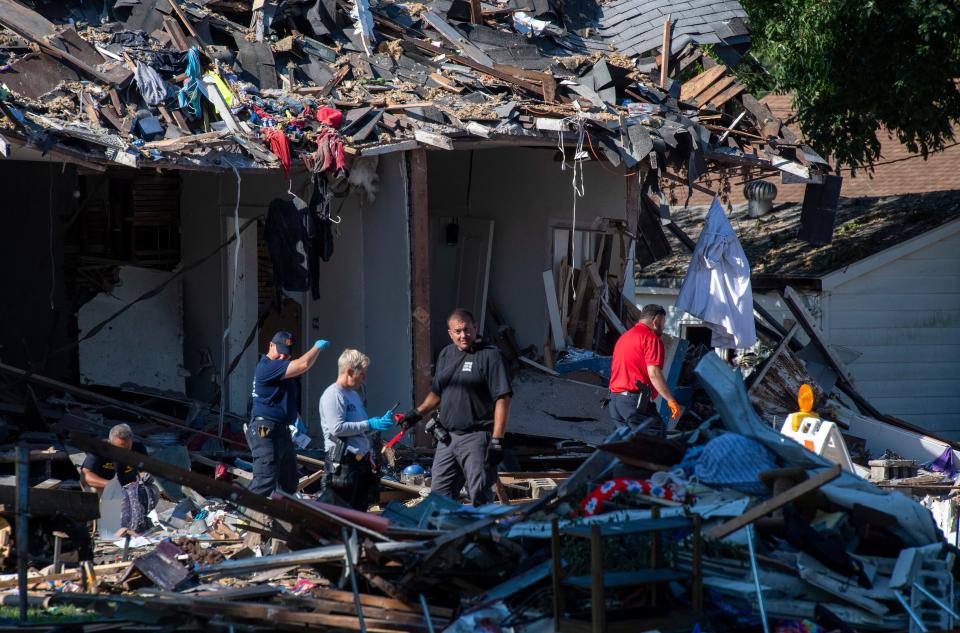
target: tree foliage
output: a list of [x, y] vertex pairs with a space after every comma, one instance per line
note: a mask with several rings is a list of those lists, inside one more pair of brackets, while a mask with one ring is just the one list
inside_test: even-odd
[[871, 166], [880, 159], [879, 134], [884, 127], [911, 150], [924, 154], [941, 149], [953, 139], [952, 126], [960, 120], [960, 4], [955, 0], [741, 0], [749, 15], [753, 34], [753, 57], [761, 61], [770, 75], [751, 73], [745, 78], [754, 90], [768, 88], [793, 95], [801, 130], [815, 149], [854, 169]]

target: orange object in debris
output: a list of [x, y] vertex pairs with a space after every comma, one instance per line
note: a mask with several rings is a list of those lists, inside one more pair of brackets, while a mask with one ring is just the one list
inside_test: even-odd
[[812, 387], [808, 384], [804, 383], [799, 387], [797, 401], [801, 412], [805, 413], [809, 413], [813, 410], [814, 400], [814, 395]]

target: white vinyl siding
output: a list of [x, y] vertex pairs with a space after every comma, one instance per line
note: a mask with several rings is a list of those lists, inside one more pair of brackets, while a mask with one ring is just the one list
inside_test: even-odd
[[823, 293], [824, 323], [830, 344], [848, 346], [863, 355], [848, 365], [858, 388], [880, 411], [904, 419], [950, 439], [960, 440], [960, 232], [950, 231], [945, 237], [840, 283]]

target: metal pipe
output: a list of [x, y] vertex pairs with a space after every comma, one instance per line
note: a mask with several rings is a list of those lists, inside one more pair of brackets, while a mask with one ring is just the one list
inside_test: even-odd
[[754, 528], [753, 524], [749, 524], [746, 528], [747, 532], [747, 539], [751, 565], [758, 602], [764, 633], [770, 633], [768, 624], [760, 581], [754, 543]]
[[27, 582], [27, 569], [29, 558], [29, 494], [30, 490], [29, 477], [29, 451], [25, 443], [20, 443], [16, 450], [16, 473], [17, 494], [15, 507], [17, 520], [16, 533], [17, 562], [18, 570], [19, 620], [20, 624], [26, 624], [27, 620], [28, 599]]
[[419, 596], [419, 600], [424, 614], [424, 618], [428, 629], [428, 633], [434, 633], [434, 628], [428, 605], [425, 598], [422, 592]]
[[894, 595], [903, 607], [909, 616], [914, 622], [921, 633], [927, 633], [928, 630], [925, 626], [922, 621], [909, 605], [904, 596], [898, 591], [894, 591]]
[[960, 619], [960, 615], [950, 607], [932, 594], [918, 583], [913, 583], [913, 587], [917, 589], [955, 619]]
[[355, 604], [356, 613], [361, 633], [366, 633], [365, 623], [356, 576], [353, 557], [353, 548], [357, 542], [357, 537], [356, 530], [353, 530], [352, 535], [348, 535], [347, 529], [344, 526], [341, 531], [344, 548], [344, 557], [346, 562]]
[[[199, 574], [203, 575], [228, 572], [235, 573], [264, 570], [296, 565], [304, 565], [342, 560], [344, 556], [344, 545], [338, 544], [249, 559], [229, 560], [210, 565], [202, 566], [197, 570]], [[380, 552], [385, 553], [417, 549], [424, 546], [424, 542], [393, 542], [379, 543], [373, 546]]]

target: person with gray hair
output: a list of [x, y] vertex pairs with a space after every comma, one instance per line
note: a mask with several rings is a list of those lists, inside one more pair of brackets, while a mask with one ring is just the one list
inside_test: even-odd
[[665, 424], [660, 418], [653, 403], [659, 393], [667, 402], [674, 420], [679, 418], [681, 409], [670, 390], [662, 372], [665, 354], [662, 339], [666, 316], [666, 308], [657, 304], [649, 304], [642, 307], [638, 324], [620, 336], [614, 347], [609, 385], [610, 398], [608, 407], [610, 416], [617, 425], [641, 428], [642, 432], [662, 436], [665, 431]]
[[[138, 472], [132, 465], [120, 464], [115, 464], [113, 460], [89, 453], [80, 467], [84, 484], [100, 492], [108, 485], [110, 480], [116, 477], [122, 487], [137, 479]], [[110, 444], [117, 447], [146, 454], [145, 447], [138, 442], [135, 443], [132, 429], [128, 424], [122, 423], [114, 426], [110, 429], [108, 439]]]
[[357, 349], [345, 349], [338, 360], [338, 379], [326, 389], [320, 398], [319, 405], [326, 457], [323, 484], [325, 492], [332, 493], [332, 501], [364, 512], [379, 489], [376, 465], [369, 435], [373, 432], [388, 430], [393, 424], [392, 409], [380, 417], [368, 417], [360, 391], [364, 385], [370, 359]]

